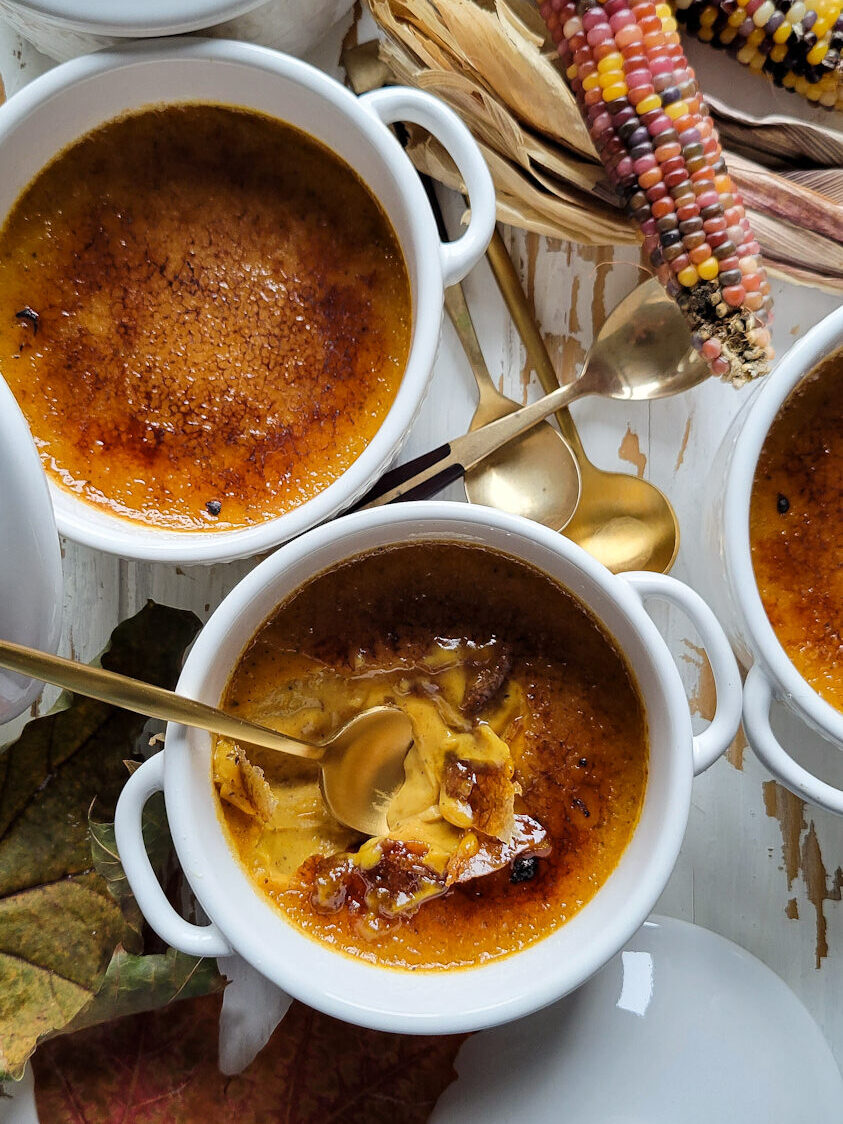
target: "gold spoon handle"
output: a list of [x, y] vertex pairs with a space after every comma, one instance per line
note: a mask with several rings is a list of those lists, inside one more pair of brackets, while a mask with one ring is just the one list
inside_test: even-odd
[[450, 442], [451, 456], [467, 471], [506, 444], [528, 431], [560, 408], [581, 397], [593, 392], [585, 381], [577, 381], [565, 387], [559, 387], [536, 401], [464, 435]]
[[[469, 309], [462, 284], [458, 283], [447, 288], [444, 295], [444, 304], [466, 356], [475, 379], [482, 403], [484, 395], [501, 396], [494, 383], [489, 372]], [[425, 174], [419, 174], [442, 241], [449, 242], [450, 236], [433, 180]]]
[[307, 744], [226, 713], [216, 708], [156, 686], [100, 668], [90, 666], [0, 639], [0, 666], [74, 692], [142, 715], [197, 728], [265, 748], [319, 761], [324, 753], [323, 747]]
[[528, 405], [452, 440], [447, 444], [420, 456], [393, 470], [352, 509], [357, 510], [385, 505], [401, 499], [419, 498], [441, 488], [459, 477], [512, 440], [527, 432], [554, 412], [577, 398], [594, 392], [587, 383], [578, 381], [565, 387], [558, 387], [551, 393]]
[[[535, 371], [545, 392], [549, 393], [560, 385], [560, 380], [554, 367], [519, 277], [501, 236], [496, 227], [486, 253], [495, 279], [526, 350], [528, 362]], [[580, 460], [585, 453], [577, 430], [568, 409], [562, 409], [556, 413], [556, 419], [562, 433]]]
[[489, 392], [498, 393], [487, 367], [461, 284], [457, 284], [445, 290], [445, 306], [467, 358], [481, 395]]

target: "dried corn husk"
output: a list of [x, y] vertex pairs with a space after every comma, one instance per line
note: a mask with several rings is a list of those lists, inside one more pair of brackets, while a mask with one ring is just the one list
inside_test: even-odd
[[819, 167], [843, 166], [843, 137], [836, 130], [817, 123], [780, 114], [753, 115], [729, 105], [711, 93], [706, 91], [706, 101], [718, 121], [718, 130], [722, 139], [735, 148], [740, 148], [750, 158], [768, 166], [775, 166], [776, 162], [786, 166], [798, 162], [808, 161]]
[[843, 204], [843, 168], [826, 169], [821, 168], [790, 170], [782, 174], [790, 181], [812, 189], [833, 202]]
[[[436, 93], [461, 114], [479, 142], [495, 179], [501, 221], [546, 235], [588, 244], [635, 244], [639, 235], [620, 209], [584, 127], [574, 100], [523, 0], [368, 0], [373, 16], [385, 35], [379, 54], [393, 80]], [[843, 159], [843, 141], [821, 126], [784, 128], [778, 119], [751, 126], [743, 115], [732, 113], [729, 125], [741, 151], [726, 153], [733, 180], [738, 186], [769, 270], [799, 282], [843, 292], [843, 167], [828, 169], [829, 162]], [[413, 131], [409, 153], [420, 168], [453, 187], [461, 187], [457, 170], [439, 145]], [[782, 173], [760, 164], [759, 157], [777, 165], [792, 158], [795, 151], [825, 164], [823, 179]]]

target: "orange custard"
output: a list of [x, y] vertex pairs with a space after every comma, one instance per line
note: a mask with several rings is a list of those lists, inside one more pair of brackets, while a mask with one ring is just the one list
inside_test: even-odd
[[750, 536], [754, 569], [763, 604], [777, 637], [800, 674], [831, 705], [843, 712], [843, 353], [835, 353], [804, 379], [784, 403], [769, 431], [758, 462], [751, 499]]
[[628, 667], [614, 644], [576, 599], [547, 576], [508, 556], [458, 543], [426, 543], [369, 552], [316, 577], [292, 596], [257, 633], [232, 676], [223, 701], [226, 709], [300, 737], [322, 738], [363, 708], [385, 702], [404, 708], [413, 722], [415, 741], [405, 764], [406, 780], [389, 807], [390, 836], [367, 840], [332, 820], [323, 804], [313, 763], [272, 755], [217, 739], [213, 773], [228, 837], [251, 879], [295, 927], [344, 954], [398, 969], [446, 969], [490, 961], [534, 943], [567, 921], [594, 895], [616, 866], [637, 824], [646, 786], [648, 750], [644, 708]]
[[86, 500], [136, 521], [179, 530], [230, 529], [280, 515], [310, 499], [339, 477], [369, 444], [393, 402], [407, 362], [411, 330], [409, 277], [396, 237], [382, 209], [352, 170], [318, 142], [286, 124], [255, 112], [198, 104], [152, 108], [108, 122], [59, 154], [21, 195], [0, 233], [0, 368], [27, 418], [47, 471]]

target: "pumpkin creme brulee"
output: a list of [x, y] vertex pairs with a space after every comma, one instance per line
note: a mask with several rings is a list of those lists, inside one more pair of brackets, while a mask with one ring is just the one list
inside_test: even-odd
[[233, 529], [284, 514], [332, 484], [370, 443], [395, 399], [409, 353], [411, 304], [408, 271], [394, 232], [380, 206], [351, 168], [314, 139], [282, 122], [258, 113], [211, 104], [156, 106], [106, 123], [62, 151], [19, 197], [0, 233], [0, 369], [28, 420], [46, 470], [67, 488], [111, 513], [157, 527], [187, 531]]
[[415, 739], [405, 764], [405, 780], [388, 805], [389, 836], [366, 839], [332, 820], [321, 797], [315, 764], [216, 739], [213, 768], [220, 809], [233, 848], [255, 885], [302, 931], [337, 950], [387, 967], [436, 969], [471, 966], [526, 947], [564, 923], [594, 895], [616, 866], [637, 822], [645, 791], [648, 752], [644, 708], [629, 669], [614, 644], [578, 601], [549, 577], [508, 556], [455, 542], [389, 547], [357, 557], [313, 578], [286, 600], [250, 643], [228, 683], [224, 708], [303, 739], [323, 740], [356, 713], [383, 702], [401, 707], [411, 719]]

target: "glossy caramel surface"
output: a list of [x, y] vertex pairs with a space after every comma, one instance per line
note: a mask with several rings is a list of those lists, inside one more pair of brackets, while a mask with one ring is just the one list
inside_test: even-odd
[[[313, 579], [276, 612], [250, 644], [232, 677], [223, 703], [227, 709], [292, 733], [318, 729], [323, 706], [331, 711], [330, 724], [337, 724], [371, 701], [370, 684], [386, 683], [384, 697], [399, 705], [418, 704], [449, 684], [430, 682], [431, 650], [493, 652], [503, 661], [504, 677], [489, 677], [490, 661], [475, 683], [468, 709], [474, 721], [489, 722], [508, 743], [515, 766], [515, 812], [533, 817], [548, 834], [549, 853], [535, 861], [531, 876], [518, 881], [515, 865], [452, 887], [445, 895], [422, 903], [415, 913], [375, 926], [359, 924], [351, 911], [317, 909], [320, 856], [356, 849], [362, 838], [325, 821], [324, 808], [298, 801], [295, 821], [312, 823], [320, 851], [311, 858], [291, 818], [273, 831], [223, 798], [219, 805], [232, 845], [252, 879], [286, 916], [310, 936], [350, 955], [391, 967], [435, 969], [469, 966], [499, 957], [536, 942], [570, 918], [590, 899], [614, 869], [637, 823], [646, 785], [648, 751], [644, 708], [627, 666], [611, 640], [572, 596], [544, 575], [508, 556], [454, 542], [394, 547], [361, 556]], [[259, 760], [283, 807], [286, 783], [302, 786], [316, 771], [309, 761], [274, 765], [265, 754]], [[341, 677], [348, 685], [348, 703], [340, 703], [335, 690], [321, 702], [319, 683]]]
[[0, 234], [0, 368], [29, 421], [45, 467], [71, 490], [114, 513], [157, 526], [185, 530], [229, 529], [282, 514], [311, 498], [341, 475], [370, 442], [395, 398], [409, 352], [411, 309], [408, 273], [394, 233], [375, 199], [351, 170], [321, 145], [297, 130], [258, 113], [199, 104], [153, 108], [108, 122], [58, 155], [20, 197]]
[[750, 515], [750, 536], [753, 564], [762, 601], [776, 635], [800, 674], [830, 704], [843, 712], [843, 353], [837, 352], [803, 380], [785, 402], [770, 429], [760, 455], [753, 486]]

